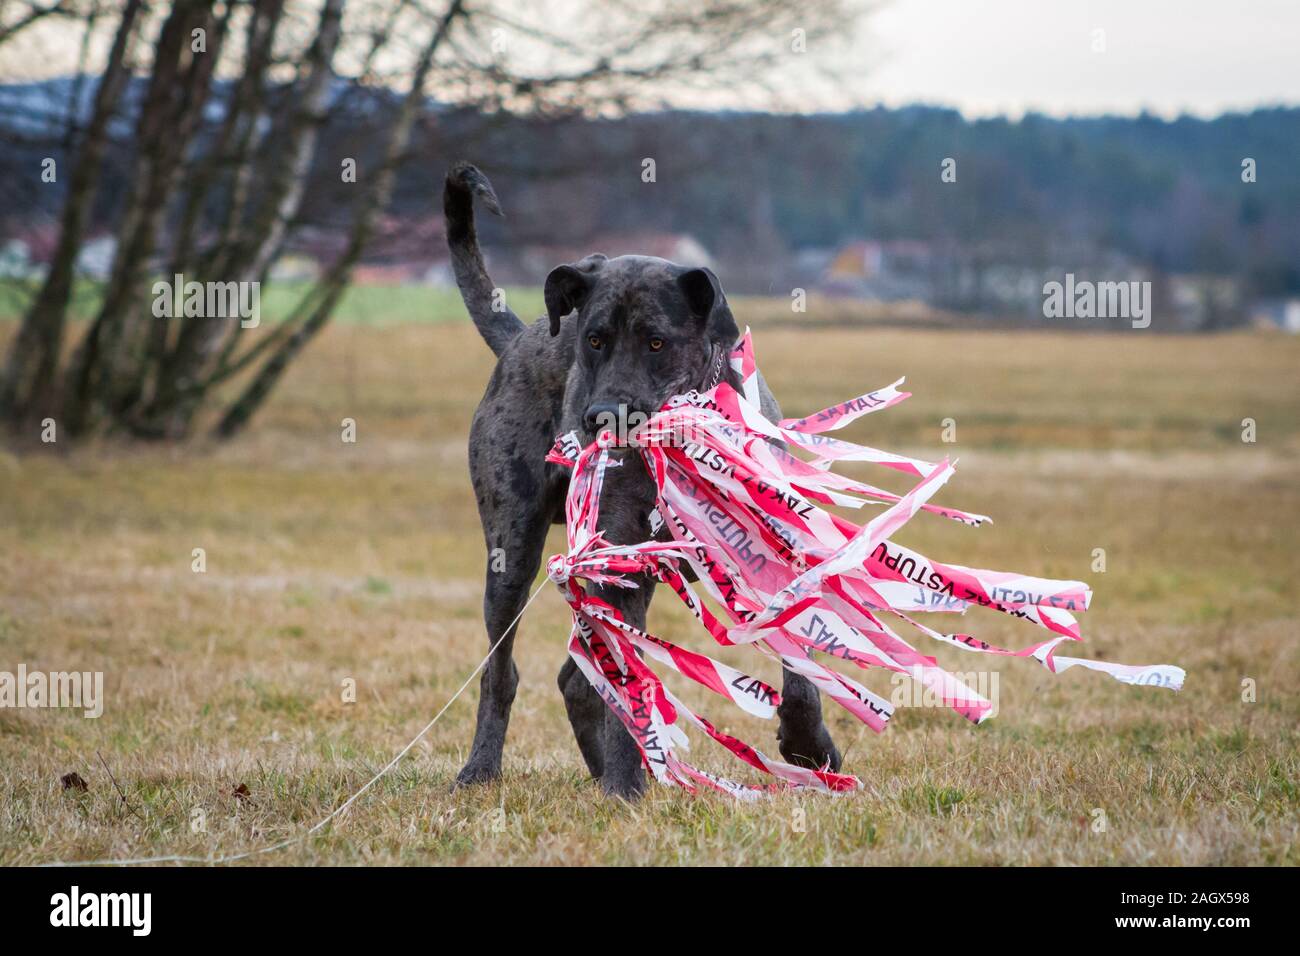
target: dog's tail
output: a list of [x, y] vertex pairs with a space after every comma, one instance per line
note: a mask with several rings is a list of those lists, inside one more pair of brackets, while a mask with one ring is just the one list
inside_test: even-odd
[[499, 356], [514, 337], [524, 330], [524, 324], [499, 295], [486, 271], [476, 235], [473, 207], [473, 200], [476, 195], [490, 211], [499, 216], [503, 215], [499, 202], [487, 177], [473, 165], [459, 160], [447, 172], [444, 191], [444, 207], [446, 234], [453, 268], [464, 303], [476, 327], [493, 352]]

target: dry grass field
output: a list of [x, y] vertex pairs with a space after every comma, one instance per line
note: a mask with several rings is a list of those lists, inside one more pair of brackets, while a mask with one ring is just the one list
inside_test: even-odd
[[[912, 400], [850, 426], [844, 437], [925, 457], [960, 456], [959, 471], [938, 500], [994, 516], [996, 524], [975, 530], [921, 514], [899, 540], [954, 563], [1090, 581], [1095, 593], [1078, 656], [1186, 667], [1184, 692], [1130, 687], [1079, 668], [1055, 678], [1031, 660], [999, 663], [1000, 714], [976, 729], [948, 711], [906, 707], [879, 736], [827, 704], [829, 724], [864, 790], [851, 796], [783, 795], [751, 806], [654, 787], [638, 806], [604, 800], [584, 772], [553, 680], [564, 656], [567, 610], [557, 594], [544, 592], [525, 617], [516, 653], [522, 676], [500, 784], [453, 793], [448, 787], [471, 742], [476, 683], [406, 760], [329, 829], [254, 864], [1295, 864], [1300, 861], [1300, 608], [1300, 549], [1295, 538], [1300, 502], [1300, 340], [1253, 334], [1187, 337], [763, 326], [755, 351], [787, 413], [804, 413], [907, 374]], [[243, 851], [301, 832], [341, 802], [403, 746], [456, 689], [487, 649], [480, 614], [483, 550], [466, 469], [466, 428], [492, 360], [468, 323], [336, 324], [305, 354], [248, 435], [224, 446], [201, 442], [181, 449], [116, 445], [0, 456], [0, 669], [104, 671], [107, 701], [99, 720], [68, 710], [0, 709], [0, 864]], [[740, 737], [775, 754], [775, 728], [677, 681], [673, 686]], [[961, 628], [998, 643], [1024, 646], [1044, 632], [975, 610]], [[658, 601], [651, 629], [706, 650], [680, 609]], [[727, 753], [701, 739], [692, 754], [701, 766], [753, 780]], [[943, 647], [922, 645], [958, 671], [984, 664]], [[717, 652], [775, 679], [751, 651]], [[341, 441], [341, 419], [356, 419], [357, 443]], [[64, 790], [59, 778], [75, 770], [90, 786]], [[1257, 442], [1241, 441], [1241, 420], [1257, 421]], [[206, 573], [191, 571], [193, 548], [206, 549]], [[943, 419], [956, 421], [956, 443], [940, 441]], [[1092, 572], [1093, 549], [1105, 548], [1106, 572]], [[342, 701], [346, 679], [356, 680], [356, 703]], [[1243, 701], [1244, 679], [1254, 681], [1256, 700]]]

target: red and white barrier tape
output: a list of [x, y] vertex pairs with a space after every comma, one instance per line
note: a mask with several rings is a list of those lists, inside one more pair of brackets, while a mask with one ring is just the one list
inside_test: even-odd
[[[1127, 665], [1055, 655], [1061, 642], [1082, 639], [1074, 613], [1087, 610], [1092, 595], [1087, 585], [941, 563], [895, 543], [890, 537], [922, 510], [978, 527], [987, 517], [928, 503], [954, 472], [952, 462], [931, 463], [842, 441], [824, 434], [909, 398], [895, 383], [809, 416], [773, 424], [759, 412], [757, 367], [748, 331], [730, 357], [742, 391], [722, 382], [706, 392], [676, 396], [629, 438], [655, 482], [658, 498], [652, 521], [667, 539], [613, 545], [600, 532], [599, 505], [608, 467], [635, 463], [610, 459], [611, 433], [583, 449], [573, 433], [559, 437], [547, 460], [574, 468], [566, 508], [569, 552], [550, 559], [546, 570], [572, 608], [574, 623], [568, 649], [576, 664], [635, 739], [647, 769], [657, 780], [695, 791], [704, 786], [749, 799], [768, 789], [738, 783], [693, 768], [678, 756], [689, 747], [684, 727], [694, 727], [782, 785], [842, 792], [860, 786], [857, 777], [824, 769], [811, 770], [773, 759], [720, 730], [673, 695], [650, 666], [653, 661], [706, 687], [752, 714], [771, 718], [780, 702], [778, 690], [739, 669], [649, 634], [580, 583], [633, 588], [641, 576], [668, 585], [720, 646], [747, 644], [800, 675], [877, 732], [887, 727], [893, 704], [820, 661], [825, 657], [908, 675], [946, 705], [977, 724], [992, 715], [993, 704], [891, 630], [885, 620], [897, 618], [931, 639], [976, 653], [1035, 658], [1054, 674], [1076, 665], [1104, 672], [1124, 682], [1180, 689], [1185, 675], [1175, 665]], [[987, 607], [1048, 629], [1054, 636], [1020, 651], [999, 648], [965, 634], [941, 633], [912, 618], [918, 612], [960, 612], [972, 606]], [[921, 479], [902, 496], [830, 472], [835, 461], [869, 461]], [[874, 502], [888, 507], [861, 527], [825, 510], [821, 505], [861, 506]], [[682, 573], [688, 566], [722, 617], [699, 598]], [[807, 462], [771, 442], [780, 441], [816, 456]]]

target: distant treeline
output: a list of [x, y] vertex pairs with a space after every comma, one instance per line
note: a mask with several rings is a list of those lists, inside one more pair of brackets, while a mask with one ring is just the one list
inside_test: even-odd
[[[464, 152], [493, 172], [513, 220], [502, 224], [507, 237], [581, 239], [584, 233], [653, 229], [687, 232], [726, 259], [770, 256], [781, 250], [835, 246], [855, 238], [936, 240], [998, 246], [1008, 256], [1036, 256], [1048, 244], [1116, 251], [1157, 270], [1241, 276], [1257, 296], [1300, 291], [1300, 109], [1274, 109], [1204, 121], [1187, 117], [1169, 123], [1153, 117], [1052, 120], [1046, 117], [968, 122], [950, 110], [913, 108], [818, 116], [671, 113], [607, 122], [570, 121], [550, 126], [508, 120], [479, 146], [457, 143], [459, 123], [447, 119], [444, 136], [429, 139], [431, 161], [423, 170], [436, 175], [445, 156]], [[657, 183], [642, 183], [642, 158], [654, 158]], [[944, 183], [940, 175], [945, 158], [955, 159], [956, 182]], [[411, 182], [413, 200], [436, 187], [432, 174], [427, 182]], [[530, 179], [538, 168], [557, 178], [540, 186]], [[1245, 159], [1254, 160], [1254, 183], [1242, 182]]]
[[[420, 122], [389, 211], [422, 237], [439, 215], [441, 176], [452, 158], [468, 158], [491, 175], [509, 217], [483, 225], [487, 243], [578, 246], [610, 233], [666, 232], [691, 234], [722, 261], [774, 262], [805, 249], [834, 247], [854, 239], [914, 239], [996, 247], [1002, 257], [1033, 256], [1050, 246], [1104, 250], [1156, 270], [1238, 276], [1250, 296], [1300, 293], [1300, 108], [1277, 108], [1205, 119], [1118, 118], [965, 120], [953, 110], [924, 107], [817, 115], [669, 112], [610, 119], [487, 116], [430, 104]], [[57, 213], [59, 190], [36, 188], [42, 156], [57, 156], [65, 131], [68, 80], [0, 88], [0, 175], [6, 199], [3, 225], [9, 229]], [[371, 153], [397, 104], [395, 94], [339, 83], [300, 219], [327, 229], [342, 209], [342, 159], [355, 158], [360, 178], [376, 159]], [[130, 159], [130, 142], [117, 143], [96, 212], [108, 222]], [[955, 182], [942, 181], [944, 159], [955, 159]], [[654, 160], [654, 182], [646, 182], [646, 159]]]

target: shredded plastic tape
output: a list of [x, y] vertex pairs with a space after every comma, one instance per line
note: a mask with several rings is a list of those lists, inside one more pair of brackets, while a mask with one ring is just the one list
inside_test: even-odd
[[[812, 682], [820, 691], [874, 730], [884, 731], [895, 707], [825, 661], [902, 673], [923, 686], [929, 695], [976, 724], [992, 716], [993, 704], [898, 634], [903, 629], [972, 653], [1034, 658], [1054, 674], [1078, 665], [1132, 684], [1181, 689], [1185, 671], [1173, 665], [1128, 665], [1058, 655], [1061, 643], [1082, 640], [1075, 614], [1087, 610], [1092, 594], [1086, 584], [946, 564], [898, 544], [890, 538], [921, 510], [977, 527], [989, 518], [929, 503], [954, 472], [952, 463], [923, 461], [843, 441], [825, 434], [909, 398], [898, 382], [807, 417], [771, 423], [759, 411], [757, 367], [748, 330], [730, 358], [743, 387], [739, 392], [724, 381], [708, 392], [676, 396], [630, 437], [656, 485], [655, 541], [614, 545], [601, 535], [599, 509], [601, 492], [615, 440], [608, 432], [584, 449], [573, 432], [559, 437], [547, 460], [573, 468], [566, 508], [569, 553], [550, 558], [548, 572], [574, 613], [569, 652], [583, 674], [635, 739], [647, 769], [658, 781], [695, 791], [704, 786], [746, 799], [788, 785], [843, 792], [862, 785], [854, 775], [796, 766], [768, 756], [721, 730], [668, 691], [652, 664], [700, 684], [749, 713], [770, 719], [780, 703], [779, 691], [756, 676], [636, 628], [589, 586], [637, 587], [637, 576], [653, 577], [675, 593], [719, 646], [747, 645]], [[1038, 625], [1051, 636], [1019, 651], [997, 647], [963, 633], [942, 633], [914, 619], [919, 612], [964, 612], [975, 605]], [[742, 784], [696, 769], [681, 758], [689, 749], [687, 727], [696, 729], [775, 781], [766, 788]], [[868, 461], [919, 478], [909, 493], [897, 495], [830, 471], [838, 461]], [[823, 504], [860, 508], [867, 503], [885, 508], [861, 526], [827, 511]], [[687, 567], [723, 616], [703, 602], [682, 572]]]

